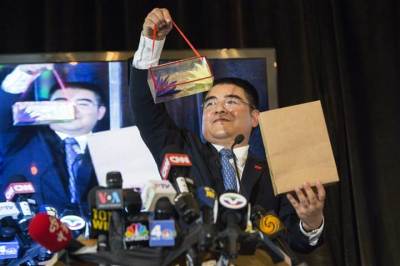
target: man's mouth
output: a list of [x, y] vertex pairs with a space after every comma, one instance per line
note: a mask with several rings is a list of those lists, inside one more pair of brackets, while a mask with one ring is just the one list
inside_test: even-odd
[[229, 122], [230, 120], [230, 119], [222, 117], [218, 118], [213, 121], [213, 123], [224, 122]]

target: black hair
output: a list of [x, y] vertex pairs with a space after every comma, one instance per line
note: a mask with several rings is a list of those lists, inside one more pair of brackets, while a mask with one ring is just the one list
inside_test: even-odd
[[[258, 94], [256, 88], [248, 81], [240, 78], [234, 77], [225, 77], [223, 78], [215, 79], [213, 83], [213, 87], [214, 86], [221, 84], [230, 84], [235, 85], [243, 89], [250, 105], [256, 109], [258, 109], [259, 100], [258, 99]], [[205, 92], [204, 97], [206, 97], [207, 93], [206, 94]]]
[[[90, 91], [94, 93], [97, 101], [100, 107], [105, 105], [104, 100], [105, 99], [104, 94], [100, 87], [95, 84], [86, 82], [64, 82], [64, 84], [65, 88], [72, 89], [82, 89]], [[50, 97], [58, 90], [62, 89], [59, 83], [55, 83], [51, 88], [49, 93]]]

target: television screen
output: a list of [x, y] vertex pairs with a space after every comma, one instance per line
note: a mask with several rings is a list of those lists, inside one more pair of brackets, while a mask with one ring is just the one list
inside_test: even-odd
[[33, 183], [38, 204], [51, 202], [58, 210], [64, 210], [68, 204], [87, 203], [87, 192], [98, 183], [88, 150], [88, 140], [91, 134], [121, 127], [122, 121], [127, 119], [122, 115], [129, 114], [121, 109], [126, 98], [130, 59], [134, 53], [113, 52], [95, 53], [83, 53], [24, 54], [0, 56], [0, 197], [0, 201], [9, 200], [5, 193], [12, 183], [26, 181]]

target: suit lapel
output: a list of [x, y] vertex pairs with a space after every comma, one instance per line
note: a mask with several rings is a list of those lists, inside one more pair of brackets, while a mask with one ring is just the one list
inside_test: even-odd
[[[56, 171], [59, 164], [57, 160], [50, 151], [50, 147], [47, 149], [42, 149], [42, 152], [36, 152], [32, 153], [32, 162], [31, 171], [32, 177], [35, 181], [36, 184], [40, 185], [40, 191], [43, 188], [52, 188], [52, 193], [59, 195], [60, 198], [67, 197], [64, 184], [61, 181], [59, 177], [60, 173]], [[37, 147], [48, 147], [47, 136], [45, 138], [42, 134], [38, 134], [38, 143]], [[42, 191], [43, 197], [46, 198], [45, 194], [50, 192], [48, 191]], [[33, 174], [33, 170], [37, 170], [37, 172]]]
[[263, 169], [267, 166], [260, 161], [256, 159], [249, 154], [248, 158], [247, 158], [246, 162], [242, 176], [241, 182], [242, 188], [241, 186], [241, 191], [245, 197], [249, 200], [254, 187], [257, 183], [262, 174], [265, 169]]
[[209, 176], [213, 178], [211, 178], [213, 184], [210, 186], [216, 188], [216, 192], [221, 193], [225, 191], [225, 190], [221, 173], [221, 166], [218, 152], [215, 148], [215, 147], [208, 143], [208, 148], [206, 153], [205, 154], [205, 160], [206, 160], [209, 171]]
[[93, 168], [91, 160], [88, 149], [87, 147], [84, 154], [82, 154], [82, 163], [79, 168], [78, 170], [78, 174], [77, 187], [79, 188], [81, 196], [85, 191], [84, 191], [88, 186], [88, 185], [91, 180]]

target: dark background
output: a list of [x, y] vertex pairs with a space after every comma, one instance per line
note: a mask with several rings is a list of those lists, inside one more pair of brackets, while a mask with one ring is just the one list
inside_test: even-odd
[[[242, 0], [173, 1], [105, 0], [101, 1], [85, 0], [37, 0], [33, 1], [1, 0], [0, 5], [0, 53], [124, 50], [136, 49], [142, 22], [146, 14], [155, 6], [169, 7], [176, 21], [197, 48], [238, 48], [275, 47], [277, 51], [278, 67], [279, 101], [281, 107], [321, 99], [324, 109], [341, 180], [339, 184], [327, 188], [328, 194], [326, 205], [326, 245], [311, 257], [307, 258], [314, 265], [397, 265], [400, 255], [398, 250], [400, 235], [399, 181], [400, 165], [399, 139], [400, 133], [398, 100], [399, 94], [399, 41], [400, 3], [396, 0]], [[167, 41], [166, 48], [186, 48], [185, 43], [174, 33]]]

